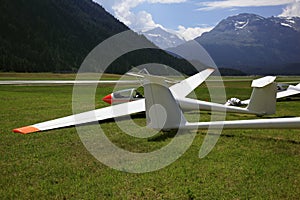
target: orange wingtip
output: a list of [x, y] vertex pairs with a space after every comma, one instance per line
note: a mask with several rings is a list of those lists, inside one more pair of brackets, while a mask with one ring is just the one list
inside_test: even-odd
[[18, 128], [13, 130], [13, 132], [22, 134], [26, 134], [40, 131], [40, 130], [32, 126], [28, 126], [26, 127]]

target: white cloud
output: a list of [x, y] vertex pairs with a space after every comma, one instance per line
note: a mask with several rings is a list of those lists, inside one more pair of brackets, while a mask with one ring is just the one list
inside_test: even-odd
[[178, 25], [178, 30], [176, 31], [177, 35], [181, 36], [182, 37], [186, 40], [189, 41], [187, 40], [192, 40], [202, 35], [202, 33], [207, 32], [213, 29], [213, 27], [199, 27], [189, 28], [185, 28], [185, 27], [180, 25], [179, 27]]
[[131, 28], [134, 30], [143, 31], [152, 29], [160, 26], [162, 26], [154, 22], [153, 18], [152, 20], [152, 15], [148, 13], [145, 11], [141, 11], [136, 14], [135, 15], [135, 19], [133, 21]]
[[132, 12], [132, 9], [143, 3], [157, 4], [155, 3], [165, 4], [182, 3], [188, 1], [186, 0], [93, 0], [104, 6], [105, 8], [110, 10], [115, 17], [135, 31], [144, 31], [152, 29], [156, 27], [161, 27], [161, 25], [156, 23], [153, 19], [151, 14], [145, 11], [141, 11], [137, 13]]
[[269, 6], [273, 6], [286, 5], [294, 2], [296, 0], [250, 0], [252, 1], [246, 0], [223, 0], [221, 1], [208, 1], [202, 2], [198, 4], [201, 7], [197, 10], [207, 11], [217, 9], [231, 8], [240, 7], [254, 7]]
[[300, 15], [300, 1], [298, 0], [295, 1], [286, 7], [283, 11], [279, 16], [284, 17], [295, 17], [295, 16], [299, 17]]
[[[143, 3], [148, 3], [153, 4], [157, 3], [161, 4], [165, 4], [182, 3], [189, 0], [93, 0], [99, 3], [105, 8], [110, 10], [115, 17], [135, 31], [146, 31], [158, 27], [165, 29], [162, 25], [159, 24], [154, 21], [151, 14], [145, 11], [140, 11], [136, 13], [131, 10], [139, 5]], [[199, 36], [204, 32], [210, 31], [214, 27], [199, 27], [187, 28], [183, 26], [179, 26], [177, 30], [172, 31], [170, 30], [166, 30], [174, 33], [180, 37], [186, 40], [191, 40]]]

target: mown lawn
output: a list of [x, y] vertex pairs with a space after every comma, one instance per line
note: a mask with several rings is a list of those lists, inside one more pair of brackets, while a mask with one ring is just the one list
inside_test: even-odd
[[[24, 135], [12, 133], [12, 129], [72, 114], [72, 86], [0, 86], [0, 181], [0, 199], [7, 199], [152, 199], [299, 199], [300, 195], [300, 130], [224, 130], [217, 144], [207, 157], [202, 159], [198, 157], [200, 148], [207, 131], [199, 131], [193, 143], [186, 153], [175, 162], [159, 171], [141, 174], [133, 174], [114, 170], [101, 163], [88, 152], [82, 143], [74, 127]], [[110, 130], [107, 136], [117, 145], [134, 152], [148, 152], [163, 147], [172, 140], [172, 133], [162, 133], [149, 139], [140, 139], [129, 136], [121, 132], [113, 121], [108, 121], [100, 125]], [[227, 97], [238, 97], [242, 99], [247, 99], [251, 95], [250, 81], [225, 81]], [[269, 117], [300, 116], [300, 101], [293, 100], [286, 102], [278, 102], [276, 115]], [[98, 87], [96, 98], [97, 107], [106, 106], [100, 99], [113, 90], [112, 86]], [[196, 90], [197, 96], [204, 100], [210, 98], [204, 84]], [[256, 117], [246, 115], [234, 114], [228, 114], [226, 119], [248, 119]], [[137, 115], [134, 120], [140, 124], [146, 123], [142, 115]], [[206, 112], [201, 113], [201, 118], [207, 120], [211, 116]], [[283, 77], [283, 81], [293, 81], [296, 77], [291, 78]], [[22, 79], [29, 78], [23, 74]], [[88, 125], [92, 128], [97, 125]]]

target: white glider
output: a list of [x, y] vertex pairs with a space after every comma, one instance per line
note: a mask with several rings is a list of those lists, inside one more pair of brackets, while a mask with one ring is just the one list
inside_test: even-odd
[[[169, 88], [166, 87], [164, 81], [158, 78], [149, 76], [146, 80], [144, 87], [146, 102], [146, 112], [147, 126], [150, 128], [160, 130], [179, 129], [177, 128], [186, 129], [206, 129], [210, 128], [217, 129], [223, 128], [224, 129], [255, 129], [288, 128], [300, 128], [300, 117], [290, 118], [261, 119], [247, 120], [223, 121], [203, 122], [191, 123], [187, 121], [178, 103]], [[257, 82], [259, 84], [256, 86], [260, 86], [261, 84]]]
[[[171, 86], [169, 89], [172, 95], [176, 100], [179, 105], [181, 110], [185, 111], [198, 110], [211, 110], [223, 112], [231, 112], [253, 114], [260, 115], [271, 114], [275, 113], [276, 100], [275, 96], [276, 92], [276, 85], [274, 82], [275, 78], [272, 77], [267, 79], [260, 79], [253, 81], [254, 88], [251, 96], [251, 100], [248, 106], [245, 108], [230, 106], [210, 102], [202, 101], [195, 99], [185, 98], [190, 93], [199, 85], [204, 82], [207, 78], [214, 70], [212, 69], [206, 69], [199, 73]], [[87, 112], [69, 116], [24, 127], [15, 129], [12, 131], [24, 134], [40, 131], [48, 130], [70, 126], [108, 119], [132, 114], [145, 111], [146, 110], [145, 103], [145, 99], [139, 99], [134, 101], [124, 103]], [[165, 83], [169, 82], [162, 77], [158, 77], [164, 81]], [[151, 75], [144, 75], [147, 77]], [[147, 96], [146, 101], [147, 103]]]
[[[187, 98], [186, 97], [191, 90], [187, 90], [187, 88], [191, 87], [191, 89], [196, 88], [200, 82], [197, 82], [198, 76], [192, 76], [184, 82], [180, 82], [180, 84], [176, 84], [171, 87], [172, 93], [183, 111], [201, 110], [205, 110], [210, 111], [213, 109], [214, 111], [225, 112], [223, 111], [229, 112], [249, 114], [254, 114], [259, 116], [268, 115], [274, 114], [276, 110], [276, 85], [274, 81], [276, 77], [266, 77], [254, 80], [252, 84], [253, 89], [251, 97], [251, 102], [249, 105], [250, 99], [248, 103], [249, 104], [246, 108], [242, 108], [235, 106], [224, 105], [216, 103]], [[102, 100], [110, 104], [118, 104], [138, 100], [142, 98], [142, 97], [133, 87], [132, 89], [121, 90], [110, 94], [105, 96]], [[169, 83], [169, 80], [164, 79], [166, 83]], [[172, 92], [176, 90], [176, 92]]]
[[300, 83], [295, 86], [291, 85], [288, 85], [290, 86], [286, 89], [288, 90], [278, 92], [277, 95], [276, 99], [277, 98], [278, 99], [288, 97], [295, 95], [300, 94]]
[[[276, 94], [276, 99], [279, 99], [293, 96], [299, 94], [300, 94], [300, 83], [295, 86], [291, 85], [289, 85], [287, 89], [282, 91], [278, 91]], [[250, 99], [244, 100], [241, 101], [240, 99], [236, 98], [230, 98], [225, 105], [238, 106], [244, 105], [248, 105], [250, 103]], [[267, 78], [268, 77], [264, 77], [263, 79]], [[252, 86], [253, 88], [253, 85]]]
[[[145, 111], [145, 99], [142, 99], [134, 101], [125, 103], [111, 106], [90, 111], [69, 116], [48, 121], [32, 125], [14, 129], [13, 132], [24, 134], [32, 133], [34, 132], [43, 131], [60, 128], [93, 122], [118, 117], [124, 116], [136, 113]], [[170, 87], [170, 90], [177, 96], [187, 95], [195, 89], [199, 85], [204, 82], [207, 78], [214, 70], [212, 69], [207, 69], [203, 71]]]

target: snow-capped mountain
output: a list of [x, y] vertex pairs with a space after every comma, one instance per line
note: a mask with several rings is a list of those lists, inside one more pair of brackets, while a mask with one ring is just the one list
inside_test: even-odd
[[175, 47], [185, 42], [185, 40], [180, 38], [176, 35], [166, 31], [161, 28], [158, 27], [153, 29], [142, 33], [146, 38], [162, 49], [166, 49], [171, 47]]
[[300, 18], [298, 17], [275, 17], [265, 18], [261, 16], [254, 14], [242, 13], [244, 14], [241, 14], [229, 17], [228, 18], [221, 21], [211, 32], [218, 31], [224, 31], [222, 32], [231, 31], [242, 31], [240, 30], [254, 31], [258, 28], [278, 28], [278, 27], [282, 28], [287, 27], [292, 29], [296, 31], [300, 31]]
[[296, 17], [292, 17], [288, 18], [284, 17], [275, 17], [265, 18], [261, 16], [253, 14], [247, 14], [245, 13], [229, 17], [221, 21], [214, 29], [209, 32], [204, 34], [196, 39], [210, 54], [218, 66], [237, 69], [251, 74], [276, 73], [286, 73], [289, 66], [290, 67], [289, 71], [300, 73], [300, 18]]
[[280, 26], [285, 26], [293, 29], [299, 32], [300, 32], [300, 18], [298, 17], [272, 17], [269, 19], [275, 23], [282, 25]]

